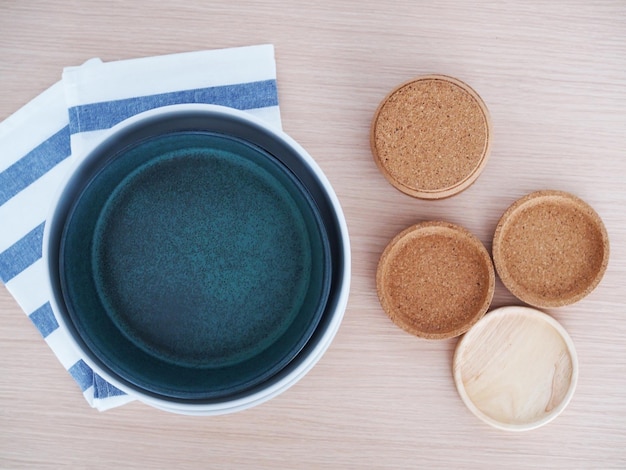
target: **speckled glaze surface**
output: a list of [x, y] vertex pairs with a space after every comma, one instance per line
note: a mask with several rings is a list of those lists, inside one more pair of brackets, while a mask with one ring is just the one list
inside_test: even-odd
[[[263, 379], [304, 345], [319, 320], [328, 290], [328, 248], [311, 201], [294, 178], [280, 164], [259, 149], [226, 137], [204, 133], [180, 132], [147, 140], [119, 154], [83, 191], [66, 226], [61, 255], [62, 283], [68, 308], [90, 342], [104, 354], [127, 340], [155, 361], [189, 370], [198, 369], [213, 370], [214, 386], [226, 390]], [[139, 364], [127, 357], [125, 362], [144, 387], [165, 393], [197, 393], [208, 384], [205, 379], [186, 384], [178, 392], [165, 390], [178, 382], [173, 374], [163, 383], [143, 373]], [[104, 321], [109, 335], [93, 338]], [[231, 376], [241, 363], [240, 375]], [[119, 368], [118, 361], [112, 361], [113, 368]]]

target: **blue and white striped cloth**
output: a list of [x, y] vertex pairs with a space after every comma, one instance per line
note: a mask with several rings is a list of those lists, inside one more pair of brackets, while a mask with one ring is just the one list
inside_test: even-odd
[[0, 124], [0, 279], [35, 325], [62, 364], [76, 381], [90, 405], [102, 411], [134, 400], [94, 373], [68, 341], [53, 315], [45, 286], [46, 274], [42, 259], [42, 236], [50, 201], [78, 157], [97, 144], [106, 130], [126, 118], [146, 110], [171, 104], [188, 103], [218, 104], [247, 111], [280, 128], [281, 122], [278, 104], [274, 50], [272, 45], [255, 46], [185, 53], [105, 63], [96, 58], [78, 67], [66, 68], [61, 80]]

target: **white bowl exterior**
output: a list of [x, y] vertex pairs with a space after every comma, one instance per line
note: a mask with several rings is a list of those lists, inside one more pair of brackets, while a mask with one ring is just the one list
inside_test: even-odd
[[[323, 187], [332, 205], [339, 226], [344, 259], [342, 277], [343, 281], [339, 290], [336, 307], [332, 314], [332, 318], [318, 343], [303, 361], [286, 376], [255, 393], [239, 398], [216, 403], [199, 404], [165, 400], [131, 389], [103, 370], [85, 354], [81, 353], [81, 348], [71, 333], [60, 312], [49, 276], [47, 275], [50, 304], [61, 329], [65, 332], [67, 339], [88, 366], [101, 377], [119, 389], [145, 403], [159, 409], [182, 414], [195, 415], [216, 415], [232, 413], [256, 406], [282, 393], [302, 379], [321, 358], [330, 345], [340, 326], [347, 306], [351, 277], [351, 261], [350, 242], [346, 220], [338, 198], [329, 181], [319, 166], [303, 147], [281, 130], [246, 112], [222, 106], [203, 104], [181, 104], [162, 107], [140, 113], [121, 122], [102, 135], [100, 142], [91, 149], [81, 154], [72, 156], [74, 162], [59, 190], [52, 201], [50, 214], [53, 214], [67, 183], [85, 157], [101, 144], [117, 133], [145, 119], [166, 114], [170, 116], [191, 111], [217, 112], [260, 127], [291, 146], [313, 171]], [[46, 264], [46, 270], [51, 271], [48, 262], [51, 224], [45, 224], [43, 239], [43, 258]]]

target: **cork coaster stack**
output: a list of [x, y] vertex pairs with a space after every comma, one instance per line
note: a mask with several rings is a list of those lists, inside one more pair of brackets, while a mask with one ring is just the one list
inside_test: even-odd
[[393, 90], [382, 102], [375, 113], [370, 134], [370, 142], [375, 161], [382, 173], [393, 186], [407, 194], [422, 199], [440, 199], [459, 193], [471, 185], [478, 177], [487, 162], [491, 145], [491, 124], [487, 107], [477, 93], [466, 84], [454, 78], [441, 75], [428, 75], [406, 83]]
[[[431, 340], [439, 340], [464, 335], [458, 343], [453, 362], [453, 373], [460, 396], [469, 409], [483, 421], [497, 428], [516, 431], [534, 429], [551, 421], [568, 405], [576, 386], [578, 371], [576, 352], [570, 337], [555, 319], [533, 308], [518, 306], [503, 307], [487, 313], [494, 295], [495, 273], [500, 277], [505, 287], [520, 300], [535, 307], [561, 307], [581, 300], [595, 289], [606, 271], [609, 255], [609, 241], [603, 222], [590, 206], [574, 195], [561, 191], [546, 190], [529, 194], [511, 205], [500, 219], [493, 238], [492, 259], [480, 240], [464, 228], [444, 221], [421, 222], [402, 231], [389, 242], [381, 255], [376, 272], [377, 293], [383, 310], [396, 325], [413, 335]], [[441, 75], [428, 75], [402, 84], [386, 96], [376, 110], [371, 126], [370, 143], [374, 161], [383, 175], [396, 189], [417, 199], [440, 199], [455, 195], [474, 183], [484, 168], [489, 156], [492, 136], [490, 118], [485, 104], [474, 90], [459, 80]]]

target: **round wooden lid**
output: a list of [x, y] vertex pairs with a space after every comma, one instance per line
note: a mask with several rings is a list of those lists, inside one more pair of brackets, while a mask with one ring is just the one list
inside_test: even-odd
[[458, 343], [453, 360], [453, 375], [459, 394], [466, 405], [477, 417], [496, 428], [513, 431], [530, 430], [546, 424], [558, 416], [565, 408], [573, 396], [578, 376], [578, 361], [572, 340], [562, 326], [553, 318], [537, 310], [526, 307], [512, 306], [499, 308], [487, 314], [468, 331]]
[[412, 334], [429, 339], [441, 339], [457, 336], [465, 332], [487, 311], [494, 293], [495, 273], [489, 254], [478, 238], [465, 229], [453, 224], [435, 221], [419, 223], [399, 233], [387, 246], [379, 261], [376, 280], [379, 299], [384, 310], [395, 324]]
[[402, 84], [391, 92], [380, 104], [373, 119], [370, 135], [370, 143], [375, 162], [388, 181], [399, 190], [414, 197], [426, 199], [441, 199], [458, 193], [470, 186], [477, 178], [487, 162], [491, 144], [491, 127], [489, 114], [486, 106], [477, 93], [466, 84], [454, 78], [441, 75], [427, 75]]
[[497, 226], [493, 241], [493, 257], [497, 271], [505, 286], [517, 297], [528, 304], [538, 307], [560, 307], [580, 300], [587, 295], [598, 285], [607, 267], [609, 255], [609, 244], [607, 232], [598, 214], [586, 203], [574, 195], [560, 191], [547, 190], [532, 193], [515, 202], [503, 215]]

